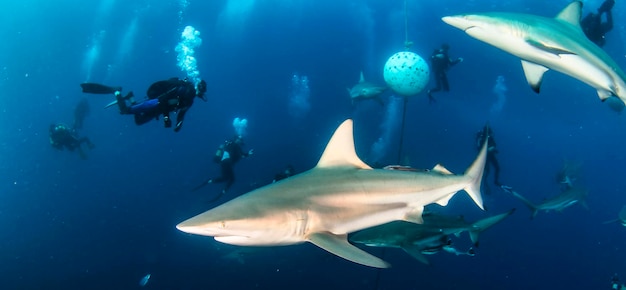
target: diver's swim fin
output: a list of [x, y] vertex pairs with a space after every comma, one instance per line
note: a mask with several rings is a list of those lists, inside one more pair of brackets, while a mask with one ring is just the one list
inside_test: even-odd
[[83, 93], [100, 94], [113, 94], [117, 91], [121, 91], [123, 87], [112, 87], [100, 84], [94, 83], [83, 83], [79, 85], [83, 88], [82, 89]]
[[208, 184], [212, 183], [212, 179], [208, 179], [206, 180], [202, 183], [192, 189], [191, 191], [196, 191], [202, 188]]

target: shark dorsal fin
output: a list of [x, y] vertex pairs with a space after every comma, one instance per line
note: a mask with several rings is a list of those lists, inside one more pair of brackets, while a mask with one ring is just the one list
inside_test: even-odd
[[432, 170], [433, 171], [442, 174], [452, 175], [453, 173], [451, 172], [442, 165], [441, 164], [437, 164]]
[[566, 22], [580, 28], [580, 24], [582, 5], [583, 5], [581, 1], [573, 1], [573, 2], [566, 6], [555, 18], [562, 21]]
[[364, 83], [365, 81], [364, 76], [362, 70], [360, 73], [360, 78], [359, 83]]
[[318, 168], [333, 167], [351, 167], [363, 169], [373, 169], [363, 162], [357, 155], [355, 151], [353, 133], [353, 121], [349, 119], [345, 121], [338, 127], [328, 143], [316, 167]]

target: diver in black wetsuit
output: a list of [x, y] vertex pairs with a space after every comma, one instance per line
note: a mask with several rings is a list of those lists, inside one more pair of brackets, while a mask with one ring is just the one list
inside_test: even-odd
[[626, 290], [626, 285], [622, 284], [621, 283], [617, 275], [618, 274], [614, 274], [611, 281], [611, 289], [616, 290]]
[[476, 133], [475, 144], [477, 149], [480, 151], [486, 139], [488, 140], [487, 149], [486, 163], [484, 168], [483, 177], [483, 183], [485, 186], [486, 193], [489, 194], [489, 188], [485, 182], [490, 172], [492, 167], [494, 171], [494, 184], [499, 187], [502, 186], [499, 179], [500, 171], [500, 167], [496, 155], [498, 152], [495, 140], [493, 136], [493, 132], [489, 126], [485, 125], [482, 130], [481, 130]]
[[[605, 35], [608, 32], [613, 29], [613, 19], [611, 10], [615, 3], [615, 0], [605, 0], [601, 6], [597, 9], [597, 13], [590, 12], [581, 20], [580, 24], [583, 31], [588, 38], [589, 39], [600, 47], [604, 46], [605, 42], [606, 42]], [[606, 16], [606, 22], [602, 22], [602, 16], [603, 12]]]
[[71, 128], [63, 123], [51, 124], [49, 128], [49, 140], [52, 147], [58, 150], [62, 150], [65, 148], [72, 152], [78, 150], [79, 154], [82, 159], [87, 159], [87, 156], [82, 147], [83, 143], [87, 144], [89, 149], [93, 149], [96, 146], [86, 137], [78, 137], [78, 130], [83, 128], [84, 120], [90, 111], [89, 105], [86, 99], [82, 99], [75, 108], [73, 125]]
[[81, 145], [85, 142], [90, 150], [96, 146], [86, 137], [79, 137], [76, 130], [69, 127], [61, 123], [57, 124], [51, 124], [49, 128], [49, 137], [50, 143], [52, 147], [58, 150], [62, 150], [65, 148], [72, 152], [78, 150], [79, 154], [82, 159], [87, 159], [87, 156], [83, 149]]
[[[121, 87], [110, 87], [98, 84], [90, 83], [82, 83], [83, 92], [98, 94], [115, 94], [117, 103], [121, 114], [133, 114], [136, 125], [141, 125], [146, 123], [153, 119], [157, 119], [162, 114], [164, 118], [164, 125], [167, 129], [172, 126], [171, 120], [169, 116], [171, 112], [177, 112], [177, 120], [173, 131], [177, 132], [181, 129], [184, 119], [186, 113], [193, 104], [195, 97], [199, 97], [206, 101], [204, 95], [206, 91], [206, 82], [202, 79], [198, 84], [196, 88], [192, 82], [185, 79], [172, 78], [168, 80], [159, 81], [152, 84], [147, 91], [147, 99], [142, 102], [138, 103], [134, 101], [134, 95], [132, 91], [123, 97], [121, 93]], [[125, 102], [130, 101], [130, 105]]]
[[212, 201], [219, 199], [222, 195], [226, 193], [235, 181], [234, 166], [241, 158], [249, 156], [253, 154], [253, 148], [246, 152], [244, 152], [241, 146], [243, 146], [243, 141], [242, 136], [238, 135], [231, 140], [228, 140], [218, 148], [214, 157], [214, 161], [220, 164], [221, 172], [221, 176], [209, 179], [205, 181], [194, 189], [195, 190], [199, 189], [208, 184], [213, 183], [220, 183], [225, 182], [226, 184], [224, 188], [219, 195], [215, 197]]
[[463, 61], [463, 58], [460, 57], [454, 60], [450, 59], [448, 54], [449, 48], [449, 44], [442, 44], [441, 48], [435, 49], [431, 57], [431, 66], [436, 83], [436, 87], [431, 89], [427, 93], [429, 98], [429, 102], [432, 103], [436, 101], [432, 95], [432, 93], [440, 91], [449, 92], [449, 85], [446, 73], [448, 69], [454, 65]]

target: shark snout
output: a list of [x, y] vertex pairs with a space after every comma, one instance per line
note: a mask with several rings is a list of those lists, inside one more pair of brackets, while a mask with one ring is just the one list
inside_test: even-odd
[[442, 21], [452, 26], [462, 30], [464, 31], [474, 26], [474, 24], [466, 18], [467, 17], [460, 15], [456, 15], [458, 16], [448, 16], [442, 17]]

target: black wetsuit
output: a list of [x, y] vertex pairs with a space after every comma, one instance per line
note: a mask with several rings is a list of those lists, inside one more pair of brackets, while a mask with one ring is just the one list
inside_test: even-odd
[[221, 171], [221, 176], [210, 180], [211, 183], [219, 183], [224, 182], [226, 183], [225, 187], [222, 192], [223, 193], [229, 190], [229, 189], [235, 181], [234, 166], [242, 157], [246, 157], [250, 154], [248, 152], [244, 152], [239, 143], [235, 141], [228, 141], [223, 145], [222, 152], [222, 156], [216, 156], [216, 162], [220, 163]]
[[65, 148], [72, 152], [78, 149], [79, 152], [82, 158], [87, 158], [81, 146], [84, 142], [91, 148], [95, 145], [86, 137], [78, 137], [76, 131], [76, 130], [68, 128], [67, 126], [60, 124], [51, 124], [49, 130], [49, 135], [50, 143], [52, 147], [58, 150], [62, 150]]
[[[599, 46], [602, 47], [606, 43], [605, 34], [613, 29], [613, 21], [612, 14], [611, 10], [614, 4], [614, 0], [606, 0], [598, 10], [598, 13], [589, 13], [581, 20], [580, 24], [587, 38]], [[606, 13], [606, 22], [602, 22], [602, 13]]]
[[[492, 167], [494, 171], [494, 184], [497, 186], [501, 186], [499, 179], [500, 171], [500, 167], [496, 155], [498, 152], [495, 140], [492, 133], [490, 129], [487, 127], [480, 131], [476, 135], [476, 146], [478, 150], [482, 149], [485, 139], [488, 139], [487, 151], [486, 162], [483, 174], [483, 182], [486, 186], [485, 180], [486, 181]], [[485, 138], [488, 136], [490, 138]]]
[[448, 55], [448, 50], [443, 48], [435, 50], [431, 56], [431, 66], [434, 78], [436, 82], [436, 87], [429, 90], [428, 95], [431, 101], [434, 100], [431, 94], [434, 92], [442, 91], [449, 92], [449, 84], [446, 72], [452, 66], [462, 61], [461, 57], [455, 60], [451, 60]]
[[147, 94], [148, 99], [140, 103], [128, 105], [127, 106], [124, 99], [128, 99], [129, 97], [122, 98], [120, 94], [117, 96], [121, 114], [133, 114], [136, 125], [141, 125], [146, 123], [163, 115], [166, 127], [171, 127], [171, 122], [169, 116], [170, 112], [177, 112], [177, 117], [175, 131], [179, 131], [182, 125], [186, 113], [193, 104], [196, 94], [196, 90], [193, 83], [173, 77], [172, 79], [156, 82], [149, 87]]

